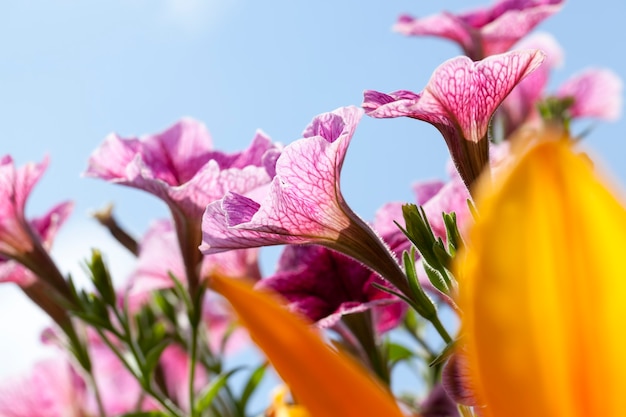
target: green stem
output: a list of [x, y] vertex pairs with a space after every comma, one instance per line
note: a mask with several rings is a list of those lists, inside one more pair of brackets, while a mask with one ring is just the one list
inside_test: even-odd
[[100, 337], [108, 347], [115, 355], [122, 364], [129, 372], [140, 384], [144, 391], [157, 401], [160, 404], [170, 413], [175, 417], [185, 417], [184, 412], [177, 407], [170, 399], [153, 389], [150, 385], [150, 381], [143, 381], [142, 375], [138, 375], [137, 372], [124, 357], [124, 356], [118, 349], [109, 339], [101, 329], [95, 328]]
[[446, 344], [452, 343], [452, 339], [442, 324], [437, 315], [435, 315], [435, 316], [430, 319], [429, 319], [435, 328]]

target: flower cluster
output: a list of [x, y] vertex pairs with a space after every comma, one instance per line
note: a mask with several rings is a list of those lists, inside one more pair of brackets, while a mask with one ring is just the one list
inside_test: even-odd
[[[626, 344], [619, 327], [626, 314], [625, 268], [618, 255], [626, 243], [626, 210], [623, 202], [609, 190], [578, 145], [573, 123], [577, 118], [617, 119], [621, 110], [621, 80], [609, 70], [592, 68], [577, 74], [554, 92], [546, 93], [550, 72], [561, 60], [562, 51], [550, 35], [530, 35], [533, 27], [560, 10], [563, 0], [502, 0], [490, 7], [461, 14], [447, 12], [424, 18], [400, 17], [394, 29], [409, 36], [440, 36], [458, 43], [464, 55], [449, 59], [436, 68], [422, 92], [365, 90], [361, 107], [346, 106], [315, 116], [295, 140], [283, 146], [257, 130], [248, 148], [231, 154], [215, 150], [206, 126], [194, 119], [182, 119], [162, 132], [138, 138], [110, 134], [91, 156], [84, 175], [148, 192], [167, 204], [171, 217], [155, 220], [139, 241], [119, 226], [110, 207], [95, 214], [97, 219], [137, 260], [125, 286], [116, 288], [101, 254], [95, 249], [86, 266], [94, 289], [83, 289], [62, 274], [49, 253], [56, 232], [70, 214], [72, 203], [59, 203], [42, 217], [26, 219], [26, 201], [49, 161], [17, 167], [9, 155], [0, 159], [0, 283], [14, 283], [53, 320], [41, 339], [58, 353], [55, 358], [35, 364], [31, 373], [0, 383], [0, 415], [4, 417], [247, 416], [254, 412], [249, 402], [270, 365], [284, 382], [266, 402], [264, 416], [567, 416], [626, 415], [620, 392]], [[384, 204], [371, 220], [360, 218], [341, 192], [341, 170], [350, 144], [364, 115], [376, 118], [408, 117], [432, 124], [442, 136], [451, 157], [448, 179], [415, 183], [415, 202]], [[393, 369], [408, 363], [423, 373], [419, 391], [401, 395], [395, 390]], [[266, 355], [267, 363], [233, 367], [228, 359], [252, 342]], [[259, 247], [284, 245], [275, 270], [264, 277], [259, 266]]]

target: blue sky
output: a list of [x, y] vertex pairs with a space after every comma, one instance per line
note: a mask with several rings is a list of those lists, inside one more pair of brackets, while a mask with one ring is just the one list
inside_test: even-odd
[[[4, 1], [0, 15], [0, 155], [12, 154], [19, 164], [49, 156], [52, 164], [29, 200], [28, 213], [37, 216], [61, 200], [73, 199], [76, 204], [74, 214], [57, 238], [55, 255], [64, 268], [80, 275], [79, 260], [87, 255], [90, 247], [104, 247], [119, 282], [129, 270], [131, 259], [112, 245], [106, 234], [89, 219], [88, 212], [113, 201], [120, 221], [137, 236], [143, 233], [153, 219], [168, 215], [163, 203], [142, 192], [80, 177], [89, 155], [112, 130], [126, 136], [159, 132], [185, 115], [205, 122], [217, 148], [232, 151], [246, 147], [258, 127], [283, 144], [295, 140], [314, 115], [345, 105], [361, 103], [363, 89], [421, 91], [435, 68], [442, 62], [461, 53], [456, 44], [433, 38], [406, 38], [390, 30], [400, 12], [425, 16], [445, 9], [457, 11], [488, 4], [477, 0], [360, 2], [349, 1], [155, 0], [109, 0], [101, 3], [72, 0]], [[379, 206], [391, 200], [412, 201], [410, 186], [415, 180], [445, 177], [446, 147], [434, 127], [411, 119], [376, 120], [364, 118], [354, 137], [343, 169], [342, 188], [349, 205], [368, 220]], [[626, 2], [617, 0], [567, 1], [561, 13], [550, 18], [536, 30], [552, 32], [565, 51], [565, 62], [550, 81], [553, 88], [578, 71], [592, 66], [610, 68], [626, 80], [626, 59], [621, 41], [626, 33]], [[14, 289], [5, 284], [0, 290], [0, 377], [27, 368], [37, 350], [38, 331], [46, 321]], [[611, 123], [599, 123], [586, 142], [622, 183], [626, 185], [626, 120]], [[271, 272], [275, 254], [269, 250], [263, 268]], [[3, 319], [20, 315], [24, 321]], [[580, 123], [574, 129], [584, 129], [589, 123]]]

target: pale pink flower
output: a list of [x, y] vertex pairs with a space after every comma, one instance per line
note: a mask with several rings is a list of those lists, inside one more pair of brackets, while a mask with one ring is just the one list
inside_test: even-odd
[[64, 359], [48, 359], [35, 364], [30, 374], [13, 378], [3, 381], [0, 385], [0, 416], [5, 417], [81, 417], [85, 416], [86, 387], [83, 381], [74, 370], [69, 362]]
[[229, 154], [213, 150], [210, 136], [204, 125], [191, 119], [183, 119], [162, 133], [138, 138], [124, 139], [115, 134], [108, 135], [101, 147], [92, 154], [85, 175], [144, 190], [164, 200], [170, 208], [175, 224], [190, 288], [197, 288], [196, 268], [201, 259], [197, 248], [201, 241], [200, 226], [202, 214], [207, 204], [222, 198], [227, 191], [245, 194], [269, 182], [270, 178], [263, 164], [263, 155], [275, 146], [262, 132], [258, 132], [249, 148], [241, 152]]
[[13, 282], [21, 286], [23, 291], [58, 323], [64, 323], [67, 319], [65, 311], [59, 304], [59, 298], [69, 303], [73, 302], [69, 286], [48, 253], [53, 238], [58, 228], [68, 216], [72, 207], [72, 203], [63, 203], [56, 206], [45, 215], [30, 222], [25, 218], [25, 208], [28, 197], [49, 163], [47, 157], [39, 164], [30, 163], [16, 169], [12, 158], [8, 155], [0, 158], [0, 282]]
[[0, 159], [0, 254], [11, 258], [22, 258], [35, 249], [37, 239], [30, 227], [25, 217], [25, 210], [26, 202], [33, 188], [47, 167], [49, 159], [45, 158], [40, 164], [29, 163], [20, 168], [16, 168], [11, 156], [7, 155]]
[[281, 244], [296, 244], [317, 243], [351, 256], [377, 272], [401, 290], [406, 290], [403, 272], [389, 250], [375, 232], [348, 207], [340, 190], [340, 174], [346, 152], [355, 129], [362, 115], [362, 111], [355, 107], [347, 107], [317, 116], [305, 130], [302, 138], [286, 146], [276, 161], [275, 174], [266, 197], [259, 201], [229, 191], [222, 200], [209, 204], [203, 218], [203, 242], [200, 248], [206, 255], [233, 249]]
[[474, 62], [463, 56], [451, 59], [443, 63], [435, 70], [423, 92], [418, 94], [403, 90], [387, 94], [369, 90], [364, 93], [363, 107], [368, 115], [378, 118], [389, 118], [405, 116], [425, 121], [436, 127], [444, 137], [458, 171], [468, 189], [488, 163], [488, 141], [487, 134], [489, 123], [498, 106], [516, 85], [541, 64], [545, 56], [543, 52], [536, 50], [518, 50], [508, 53], [491, 56], [479, 62]]
[[617, 120], [621, 114], [623, 83], [619, 76], [612, 71], [607, 69], [590, 68], [579, 73], [569, 79], [556, 91], [555, 96], [562, 99], [571, 98], [573, 102], [572, 106], [568, 108], [569, 116], [575, 118], [591, 117], [611, 121]]
[[408, 15], [401, 16], [393, 29], [405, 35], [421, 35], [436, 36], [448, 39], [457, 43], [468, 57], [476, 61], [489, 56], [505, 52], [519, 40], [528, 34], [534, 27], [553, 14], [559, 11], [564, 1], [560, 0], [501, 0], [492, 6], [458, 14], [446, 12], [422, 18], [415, 18]]
[[543, 64], [521, 81], [510, 93], [502, 103], [498, 111], [503, 118], [503, 135], [505, 139], [518, 128], [529, 121], [538, 120], [539, 116], [537, 109], [537, 104], [542, 98], [552, 70], [562, 65], [564, 52], [552, 35], [545, 33], [538, 33], [525, 38], [515, 47], [519, 49], [540, 49], [547, 55]]
[[[52, 209], [42, 217], [36, 218], [28, 222], [30, 228], [36, 235], [40, 241], [44, 249], [50, 251], [53, 240], [59, 228], [69, 216], [73, 207], [73, 203], [69, 202], [65, 202], [58, 205]], [[20, 286], [25, 287], [33, 283], [37, 278], [34, 273], [18, 262], [4, 257], [0, 254], [0, 283], [5, 282], [12, 282]]]
[[[154, 221], [140, 242], [137, 266], [129, 280], [127, 294], [132, 305], [135, 298], [139, 301], [152, 291], [165, 288], [170, 288], [174, 286], [170, 273], [183, 283], [186, 279], [183, 261], [176, 239], [176, 233], [170, 220], [163, 219]], [[256, 280], [260, 279], [260, 272], [258, 262], [258, 249], [252, 248], [231, 251], [205, 256], [201, 259], [200, 278], [203, 282], [215, 274], [233, 277], [238, 277]]]

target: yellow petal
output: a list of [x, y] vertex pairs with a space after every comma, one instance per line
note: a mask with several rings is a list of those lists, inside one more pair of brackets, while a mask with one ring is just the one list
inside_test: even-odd
[[470, 367], [477, 394], [487, 406], [485, 415], [497, 417], [626, 416], [626, 331], [626, 210], [599, 178], [586, 158], [573, 153], [567, 140], [541, 142], [527, 152], [491, 191], [480, 195], [477, 200], [479, 219], [470, 233], [471, 244], [464, 263], [458, 267], [461, 283], [461, 306], [464, 312], [462, 324], [466, 336]]
[[248, 283], [223, 277], [213, 277], [212, 288], [228, 299], [255, 342], [261, 348], [276, 370], [290, 388], [292, 393], [313, 417], [359, 417], [374, 416], [387, 417], [401, 417], [402, 415], [391, 395], [351, 358], [346, 355], [331, 349], [303, 320], [287, 311], [275, 298], [266, 293], [255, 291]]

